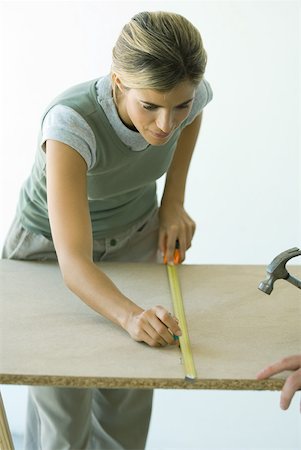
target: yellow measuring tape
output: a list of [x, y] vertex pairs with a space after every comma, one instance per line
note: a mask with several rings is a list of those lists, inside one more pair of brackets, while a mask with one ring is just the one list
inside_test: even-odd
[[168, 276], [172, 299], [175, 317], [179, 320], [179, 325], [183, 334], [179, 338], [180, 346], [185, 372], [185, 377], [188, 381], [192, 381], [196, 379], [197, 375], [194, 363], [193, 358], [188, 331], [187, 323], [185, 313], [182, 296], [180, 284], [177, 271], [176, 265], [167, 264], [167, 268]]

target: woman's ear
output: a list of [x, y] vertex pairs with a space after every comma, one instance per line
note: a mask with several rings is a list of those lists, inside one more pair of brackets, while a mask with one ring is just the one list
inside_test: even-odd
[[112, 75], [112, 81], [115, 85], [115, 87], [116, 85], [122, 94], [125, 90], [125, 87], [118, 76], [114, 73]]

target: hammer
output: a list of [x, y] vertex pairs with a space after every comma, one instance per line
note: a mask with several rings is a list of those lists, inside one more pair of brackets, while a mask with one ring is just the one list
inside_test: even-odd
[[294, 247], [283, 252], [276, 256], [273, 260], [267, 267], [267, 272], [268, 278], [260, 283], [258, 287], [260, 290], [267, 294], [271, 294], [273, 289], [274, 283], [277, 279], [283, 279], [288, 281], [300, 289], [301, 289], [301, 281], [295, 277], [289, 274], [286, 268], [286, 263], [292, 258], [301, 255], [301, 250], [296, 247]]

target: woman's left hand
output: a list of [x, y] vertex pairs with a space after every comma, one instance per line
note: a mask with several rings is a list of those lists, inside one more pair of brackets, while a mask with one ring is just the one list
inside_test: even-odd
[[174, 254], [177, 240], [179, 244], [180, 262], [184, 262], [186, 250], [190, 248], [192, 239], [195, 231], [196, 225], [195, 223], [187, 213], [181, 203], [171, 203], [167, 202], [162, 204], [159, 210], [159, 218], [160, 222], [159, 235], [159, 248], [161, 252], [165, 257], [168, 263], [172, 263], [174, 260]]

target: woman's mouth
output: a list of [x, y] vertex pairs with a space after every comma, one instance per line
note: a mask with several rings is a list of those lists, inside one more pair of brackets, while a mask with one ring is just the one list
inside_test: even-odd
[[151, 134], [155, 137], [159, 139], [165, 139], [171, 135], [171, 132], [167, 133], [161, 132], [152, 132], [151, 130]]

